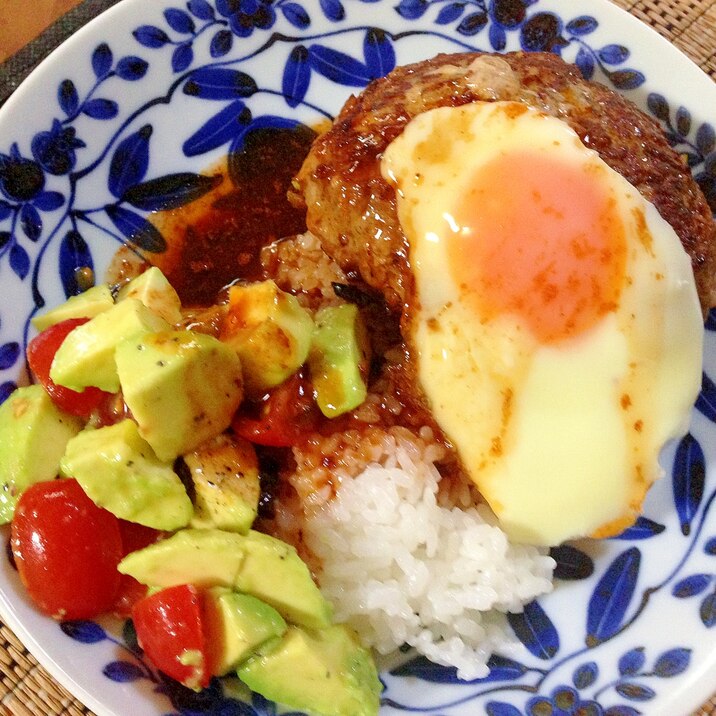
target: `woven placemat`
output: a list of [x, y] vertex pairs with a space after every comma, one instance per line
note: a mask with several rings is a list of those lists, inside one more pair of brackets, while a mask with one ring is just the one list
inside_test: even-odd
[[[0, 716], [94, 716], [92, 712], [75, 699], [43, 669], [8, 627], [0, 622]], [[611, 0], [654, 28], [688, 56], [716, 81], [716, 0]], [[62, 18], [16, 55], [0, 66], [0, 105], [30, 71], [53, 49], [77, 29], [118, 0], [85, 0], [81, 4]], [[697, 716], [716, 716], [716, 695], [694, 715]]]

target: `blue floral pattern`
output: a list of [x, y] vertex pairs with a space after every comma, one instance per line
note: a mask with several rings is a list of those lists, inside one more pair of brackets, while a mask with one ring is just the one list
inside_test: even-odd
[[[575, 63], [585, 77], [597, 79], [629, 94], [650, 84], [623, 38], [603, 33], [598, 14], [572, 13], [567, 2], [559, 13], [545, 0], [192, 0], [183, 3], [164, 0], [141, 12], [143, 24], [134, 25], [128, 43], [99, 42], [84, 55], [84, 67], [66, 67], [66, 76], [54, 85], [46, 117], [35, 119], [30, 139], [0, 138], [0, 271], [4, 289], [26, 297], [19, 320], [0, 302], [0, 402], [6, 398], [20, 380], [30, 318], [48, 302], [80, 291], [80, 269], [102, 269], [114, 249], [122, 244], [139, 253], [162, 253], [167, 243], [147, 214], [188, 204], [213, 189], [219, 179], [196, 169], [242, 147], [248, 132], [258, 127], [286, 127], [332, 117], [346, 96], [401, 63], [443, 50], [552, 51]], [[653, 649], [640, 626], [654, 619], [655, 602], [668, 598], [685, 618], [691, 616], [716, 649], [716, 522], [711, 511], [716, 491], [707, 479], [708, 443], [716, 429], [716, 385], [705, 371], [692, 431], [675, 447], [668, 486], [662, 488], [662, 502], [671, 504], [670, 510], [649, 512], [619, 537], [599, 545], [565, 545], [554, 550], [558, 591], [506, 619], [523, 648], [521, 657], [492, 656], [488, 677], [468, 682], [458, 681], [455, 670], [412, 657], [385, 673], [384, 709], [461, 716], [479, 709], [491, 716], [601, 715], [628, 716], [661, 698], [665, 681], [689, 673], [697, 643], [676, 634], [668, 648]], [[66, 636], [88, 648], [110, 642], [123, 654], [101, 668], [111, 683], [148, 682], [178, 714], [208, 713], [274, 716], [276, 707], [255, 695], [239, 695], [219, 679], [198, 695], [159, 674], [146, 662], [129, 623], [119, 637], [93, 622], [70, 622], [60, 625]], [[696, 112], [653, 90], [641, 103], [663, 127], [671, 144], [681, 152], [716, 212], [716, 134], [710, 121], [695, 121]], [[162, 172], [168, 119], [162, 108], [188, 113], [192, 120], [175, 130], [180, 136], [172, 172]], [[564, 631], [554, 599], [573, 588], [582, 631]], [[664, 542], [678, 545], [678, 559], [661, 565], [657, 556]], [[705, 324], [716, 331], [716, 313]], [[158, 88], [153, 73], [166, 79]], [[431, 686], [412, 693], [414, 684]], [[416, 37], [426, 47], [415, 50]]]

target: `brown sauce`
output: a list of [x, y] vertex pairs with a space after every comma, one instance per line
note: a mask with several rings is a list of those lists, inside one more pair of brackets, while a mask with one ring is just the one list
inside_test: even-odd
[[278, 238], [305, 232], [305, 212], [290, 205], [286, 197], [291, 181], [299, 169], [316, 134], [304, 125], [293, 129], [260, 128], [250, 133], [241, 152], [234, 153], [216, 169], [224, 179], [214, 191], [188, 206], [156, 215], [154, 221], [167, 241], [168, 248], [165, 253], [151, 257], [151, 262], [162, 270], [179, 295], [184, 307], [208, 306], [214, 303], [222, 288], [238, 279], [255, 280], [263, 278], [260, 257], [261, 249]]

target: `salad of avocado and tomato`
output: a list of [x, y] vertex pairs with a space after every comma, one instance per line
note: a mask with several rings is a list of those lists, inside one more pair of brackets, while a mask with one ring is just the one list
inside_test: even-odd
[[[0, 407], [0, 524], [10, 523], [11, 551], [21, 580], [38, 609], [56, 619], [88, 619], [107, 613], [132, 618], [140, 645], [157, 669], [191, 689], [204, 689], [215, 675], [235, 674], [254, 691], [290, 707], [325, 716], [366, 716], [377, 713], [381, 687], [372, 657], [347, 627], [333, 623], [331, 606], [320, 593], [307, 566], [292, 546], [254, 529], [261, 492], [255, 445], [289, 446], [315, 429], [320, 413], [331, 418], [351, 410], [365, 399], [366, 340], [359, 313], [351, 304], [326, 308], [313, 315], [271, 281], [231, 286], [218, 336], [183, 328], [180, 299], [159, 269], [152, 267], [114, 293], [107, 285], [96, 286], [32, 320], [39, 333], [28, 345], [27, 362], [37, 383], [18, 388]], [[310, 367], [310, 383], [301, 367]]]

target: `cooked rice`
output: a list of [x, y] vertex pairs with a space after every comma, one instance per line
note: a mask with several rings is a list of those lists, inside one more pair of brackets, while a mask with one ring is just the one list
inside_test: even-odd
[[366, 643], [384, 655], [407, 643], [436, 663], [457, 667], [458, 675], [467, 680], [487, 675], [487, 661], [492, 653], [508, 653], [516, 642], [503, 613], [521, 611], [524, 604], [552, 589], [553, 560], [537, 547], [510, 544], [486, 505], [466, 508], [443, 506], [438, 498], [439, 473], [434, 463], [441, 455], [435, 444], [404, 432], [385, 433], [379, 456], [372, 445], [371, 463], [356, 477], [342, 479], [333, 499], [307, 518], [303, 539], [322, 564], [319, 580], [323, 593], [334, 604], [337, 620], [350, 624]]

